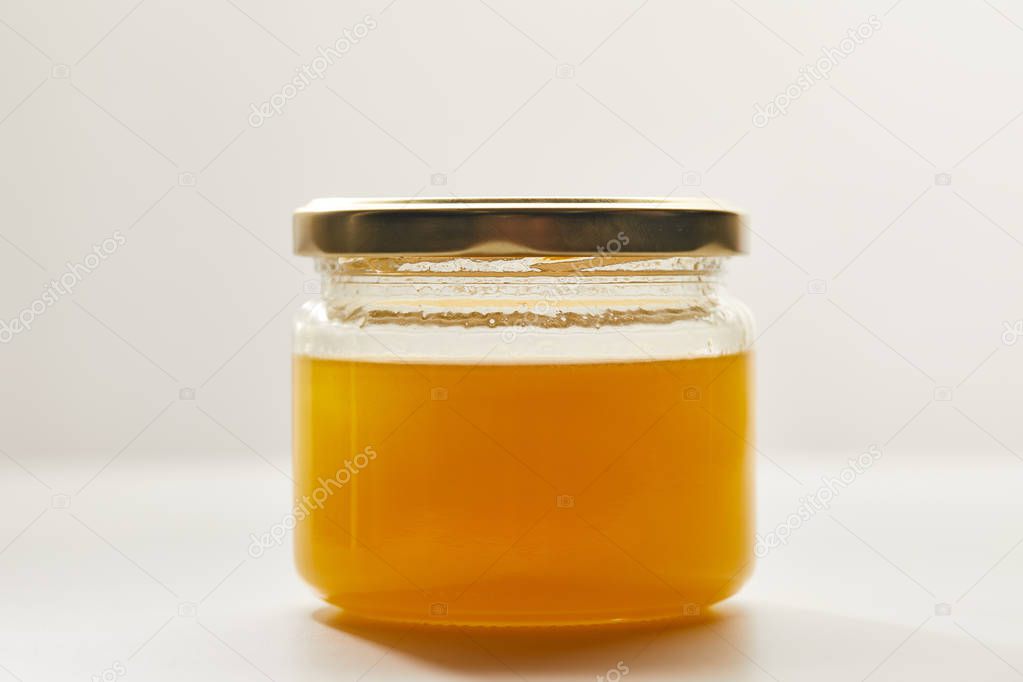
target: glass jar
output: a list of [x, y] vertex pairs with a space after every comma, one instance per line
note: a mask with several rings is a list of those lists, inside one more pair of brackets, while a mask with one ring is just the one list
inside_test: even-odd
[[305, 304], [296, 319], [294, 354], [295, 553], [299, 572], [326, 600], [357, 616], [382, 620], [469, 625], [539, 625], [608, 623], [688, 616], [736, 591], [751, 571], [753, 486], [750, 374], [751, 314], [721, 287], [723, 260], [743, 249], [740, 216], [717, 206], [678, 200], [333, 200], [316, 201], [295, 214], [295, 252], [315, 257], [322, 280], [322, 296]]

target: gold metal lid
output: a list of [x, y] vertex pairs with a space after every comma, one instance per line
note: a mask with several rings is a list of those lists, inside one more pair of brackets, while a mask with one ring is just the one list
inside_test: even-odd
[[294, 253], [307, 256], [412, 254], [494, 256], [623, 254], [632, 255], [655, 254], [729, 255], [745, 252], [746, 237], [741, 215], [712, 201], [685, 199], [623, 198], [449, 198], [371, 199], [329, 198], [315, 200], [294, 213]]

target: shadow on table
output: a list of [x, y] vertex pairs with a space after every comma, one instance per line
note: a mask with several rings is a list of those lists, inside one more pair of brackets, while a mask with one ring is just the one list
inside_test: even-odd
[[653, 623], [591, 627], [506, 628], [386, 624], [357, 618], [332, 607], [325, 607], [312, 614], [315, 620], [331, 628], [378, 645], [386, 651], [378, 665], [391, 656], [413, 659], [416, 665], [468, 676], [484, 676], [491, 674], [530, 676], [541, 675], [617, 680], [630, 670], [641, 666], [644, 673], [665, 674], [684, 666], [688, 672], [727, 673], [736, 667], [747, 668], [747, 662], [740, 655], [717, 656], [712, 653], [726, 647], [734, 654], [737, 650], [727, 641], [737, 624], [724, 625], [742, 618], [741, 610], [735, 607], [715, 608], [701, 616]]
[[799, 608], [774, 603], [736, 601], [718, 606], [701, 618], [641, 626], [517, 629], [382, 625], [355, 619], [332, 607], [316, 610], [314, 620], [342, 635], [374, 644], [381, 654], [364, 679], [406, 679], [411, 673], [430, 670], [454, 677], [484, 678], [492, 675], [536, 679], [622, 680], [630, 670], [637, 679], [766, 679], [801, 680], [839, 679], [860, 680], [876, 675], [896, 679], [1018, 679], [1011, 660], [1023, 656], [1023, 645], [988, 638], [982, 630], [953, 617], [950, 612], [922, 611], [917, 625], [860, 618], [845, 614]]

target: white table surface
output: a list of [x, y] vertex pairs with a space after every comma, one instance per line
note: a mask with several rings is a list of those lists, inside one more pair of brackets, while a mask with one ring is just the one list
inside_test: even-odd
[[[1011, 455], [933, 459], [887, 454], [844, 490], [829, 511], [813, 516], [782, 546], [761, 559], [751, 583], [703, 622], [667, 629], [533, 631], [394, 629], [344, 623], [335, 610], [320, 603], [295, 575], [287, 542], [256, 559], [248, 556], [249, 533], [264, 531], [289, 512], [289, 481], [249, 451], [235, 450], [199, 461], [171, 453], [128, 453], [75, 495], [94, 469], [43, 462], [24, 468], [0, 458], [0, 680], [364, 680], [455, 679], [595, 680], [620, 664], [630, 671], [622, 679], [848, 680], [1020, 680], [1023, 670], [1023, 463]], [[802, 486], [761, 457], [759, 472], [759, 529], [771, 529], [842, 465], [842, 455], [782, 456], [772, 455]]]

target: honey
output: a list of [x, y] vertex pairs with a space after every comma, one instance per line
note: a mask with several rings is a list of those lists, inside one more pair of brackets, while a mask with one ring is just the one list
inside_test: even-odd
[[294, 464], [296, 504], [303, 509], [294, 531], [299, 572], [328, 601], [354, 614], [398, 621], [488, 625], [534, 625], [600, 623], [685, 616], [734, 593], [750, 571], [752, 555], [752, 473], [749, 398], [750, 356], [745, 353], [667, 360], [501, 364], [441, 363], [319, 358], [297, 355], [294, 360]]

